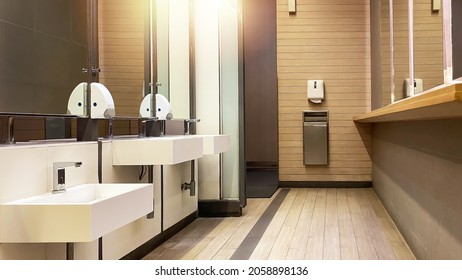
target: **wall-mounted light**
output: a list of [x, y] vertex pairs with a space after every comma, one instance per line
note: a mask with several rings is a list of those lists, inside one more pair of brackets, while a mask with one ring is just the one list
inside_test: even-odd
[[288, 0], [288, 8], [289, 14], [295, 14], [296, 12], [296, 0]]
[[432, 0], [432, 10], [433, 12], [437, 12], [440, 11], [441, 7], [441, 0]]

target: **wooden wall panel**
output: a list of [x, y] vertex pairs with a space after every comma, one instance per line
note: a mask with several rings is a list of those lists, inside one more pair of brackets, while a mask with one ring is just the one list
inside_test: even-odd
[[[99, 59], [100, 67], [102, 71], [100, 74], [100, 82], [106, 85], [112, 94], [115, 104], [116, 116], [138, 116], [140, 106], [143, 96], [144, 68], [144, 28], [145, 0], [99, 0], [98, 5], [98, 9]], [[130, 127], [127, 122], [116, 122], [113, 129], [120, 134], [131, 134]]]
[[41, 118], [15, 118], [14, 123], [14, 135], [15, 141], [19, 142], [23, 142], [33, 140], [41, 140], [45, 139], [45, 119]]
[[[370, 111], [371, 88], [370, 65], [370, 29], [369, 0], [342, 1], [338, 0], [297, 0], [297, 14], [289, 16], [287, 0], [278, 0], [277, 11], [278, 96], [279, 136], [279, 181], [371, 181], [371, 167], [370, 152], [371, 146], [370, 127], [357, 125], [351, 120], [354, 115]], [[330, 165], [325, 167], [307, 167], [303, 165], [302, 111], [309, 109], [329, 109], [329, 124]], [[306, 97], [306, 82], [311, 79], [322, 79], [325, 83], [325, 101], [320, 105], [309, 103]]]

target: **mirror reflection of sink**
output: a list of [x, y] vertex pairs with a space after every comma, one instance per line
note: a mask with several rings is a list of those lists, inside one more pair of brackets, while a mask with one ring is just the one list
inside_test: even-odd
[[230, 135], [177, 135], [175, 136], [152, 137], [125, 139], [113, 139], [112, 143], [113, 157], [113, 165], [171, 165], [196, 159], [206, 155], [210, 155], [222, 153], [230, 149]]
[[66, 192], [57, 194], [48, 193], [24, 199], [14, 201], [0, 205], [0, 242], [6, 243], [49, 242], [90, 242], [153, 211], [153, 189], [152, 184], [84, 184], [73, 187], [68, 187]]
[[112, 141], [113, 159], [113, 165], [171, 165], [196, 159], [203, 157], [203, 142], [202, 138], [192, 135], [180, 135], [178, 136], [148, 137], [133, 139], [115, 139]]
[[222, 153], [227, 151], [230, 147], [230, 135], [199, 135], [204, 138], [203, 139], [203, 151], [204, 155], [212, 155]]

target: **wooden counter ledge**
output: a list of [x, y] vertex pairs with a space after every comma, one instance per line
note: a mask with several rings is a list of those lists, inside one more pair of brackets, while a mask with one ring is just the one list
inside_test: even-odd
[[394, 121], [424, 120], [437, 119], [462, 118], [462, 83], [459, 82], [448, 85], [444, 85], [433, 88], [412, 97], [405, 99], [399, 101], [368, 113], [356, 116], [352, 119], [356, 122], [361, 123], [387, 122]]

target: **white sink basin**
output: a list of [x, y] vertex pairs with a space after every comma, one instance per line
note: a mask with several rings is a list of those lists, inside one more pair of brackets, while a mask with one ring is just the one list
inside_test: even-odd
[[230, 149], [230, 135], [197, 135], [203, 138], [203, 154], [206, 155], [212, 155], [222, 153]]
[[152, 137], [131, 139], [117, 139], [112, 141], [113, 157], [113, 165], [172, 165], [200, 158], [203, 156], [203, 138], [192, 135], [183, 135], [179, 136]]
[[90, 242], [153, 211], [153, 189], [152, 184], [84, 184], [73, 187], [68, 187], [66, 192], [56, 194], [48, 193], [7, 203], [0, 205], [0, 243], [55, 242]]

